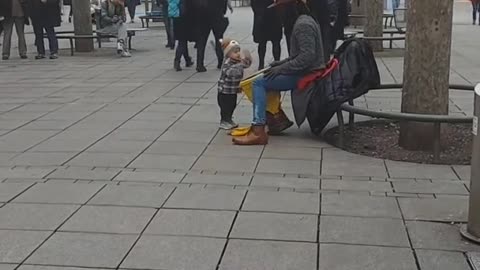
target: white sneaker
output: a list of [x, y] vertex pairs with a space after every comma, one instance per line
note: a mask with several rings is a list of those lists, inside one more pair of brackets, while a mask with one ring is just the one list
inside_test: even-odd
[[122, 51], [121, 56], [124, 57], [131, 57], [131, 54], [127, 51]]
[[225, 121], [221, 121], [219, 127], [221, 129], [226, 130], [230, 130], [235, 128], [239, 126], [234, 123], [229, 122]]
[[120, 42], [117, 42], [117, 53], [120, 54], [124, 51], [123, 46], [124, 45]]

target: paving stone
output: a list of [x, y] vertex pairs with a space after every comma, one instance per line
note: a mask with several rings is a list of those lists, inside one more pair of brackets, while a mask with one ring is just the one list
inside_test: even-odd
[[320, 221], [320, 242], [327, 243], [357, 244], [366, 245], [377, 245], [403, 247], [409, 247], [409, 241], [405, 227], [402, 220], [395, 219], [379, 218], [348, 217], [328, 216], [321, 216]]
[[387, 192], [392, 192], [392, 187], [389, 182], [365, 181], [358, 181], [336, 180], [322, 180], [322, 189], [331, 190], [335, 190], [358, 191], [364, 191]]
[[188, 131], [190, 132], [170, 130], [166, 132], [160, 137], [159, 137], [158, 141], [186, 142], [193, 143], [207, 144], [211, 141], [215, 134], [212, 130], [208, 131]]
[[[27, 265], [23, 264], [17, 269], [20, 270], [83, 270], [86, 268], [69, 267], [51, 266], [32, 265]], [[106, 269], [102, 269], [96, 268], [94, 269], [103, 270], [108, 270]]]
[[110, 153], [131, 153], [133, 152], [138, 154], [139, 153], [149, 146], [150, 142], [146, 141], [139, 141], [131, 140], [133, 141], [121, 140], [105, 139], [98, 142], [86, 150], [87, 152]]
[[263, 147], [255, 146], [241, 146], [235, 145], [229, 144], [231, 145], [226, 145], [210, 144], [206, 149], [203, 155], [207, 156], [224, 157], [232, 157], [247, 158], [258, 159], [262, 153]]
[[444, 194], [467, 195], [468, 191], [463, 183], [459, 181], [457, 182], [452, 181], [448, 182], [393, 182], [393, 185], [396, 192], [405, 193], [425, 193]]
[[49, 174], [55, 169], [53, 168], [25, 168], [19, 167], [14, 169], [6, 168], [0, 168], [0, 175], [4, 178], [43, 178]]
[[15, 199], [14, 202], [41, 203], [61, 203], [82, 204], [86, 202], [97, 192], [102, 188], [103, 184], [72, 184], [68, 183], [62, 184], [37, 183], [37, 184]]
[[29, 204], [14, 204], [10, 203], [1, 208], [0, 209], [0, 229], [36, 230], [54, 230], [64, 222], [79, 206], [67, 205], [51, 205]]
[[7, 202], [14, 198], [18, 195], [20, 194], [32, 185], [32, 183], [0, 183], [0, 202]]
[[417, 270], [414, 257], [412, 251], [408, 248], [384, 247], [353, 245], [329, 244], [320, 244], [319, 270], [363, 270], [367, 269], [372, 270]]
[[70, 167], [68, 168], [60, 168], [56, 170], [48, 176], [48, 178], [71, 179], [75, 179], [98, 180], [110, 180], [121, 171], [112, 169], [111, 170], [97, 169], [91, 169], [80, 167]]
[[317, 148], [312, 148], [290, 147], [282, 147], [272, 146], [267, 145], [263, 151], [262, 158], [271, 159], [285, 159], [292, 160], [290, 159], [299, 160], [313, 160], [322, 161], [322, 150]]
[[394, 178], [411, 178], [434, 179], [458, 179], [454, 172], [450, 166], [440, 165], [435, 165], [417, 164], [411, 163], [390, 161], [386, 161], [386, 163], [390, 176]]
[[16, 264], [0, 264], [0, 270], [14, 270], [17, 266]]
[[111, 268], [117, 267], [130, 249], [138, 236], [132, 235], [95, 234], [79, 233], [69, 233], [57, 232], [50, 239], [37, 250], [33, 254], [26, 262], [28, 264], [52, 265], [61, 266], [95, 267], [100, 268], [106, 267]]
[[257, 164], [257, 159], [248, 158], [226, 157], [221, 157], [202, 156], [198, 160], [193, 167], [194, 170], [221, 171], [228, 172], [250, 172], [250, 173], [254, 172], [255, 168]]
[[150, 154], [173, 155], [200, 156], [205, 149], [206, 145], [201, 143], [174, 142], [168, 141], [157, 141], [151, 145], [144, 153]]
[[233, 222], [235, 216], [235, 212], [223, 211], [186, 210], [165, 209], [161, 209], [157, 214], [145, 231], [145, 234], [181, 235], [195, 236], [216, 237], [226, 238]]
[[283, 177], [275, 177], [269, 176], [255, 175], [252, 182], [252, 186], [256, 186], [275, 187], [284, 188], [307, 189], [320, 189], [320, 179], [303, 178]]
[[215, 269], [219, 260], [226, 241], [225, 239], [202, 238], [194, 237], [158, 236], [144, 235], [135, 246], [121, 266], [121, 268], [142, 269], [171, 269], [194, 270], [210, 270]]
[[29, 256], [52, 232], [30, 231], [22, 231], [4, 230], [0, 230], [0, 263], [19, 263]]
[[192, 188], [187, 189], [177, 189], [167, 201], [165, 205], [166, 208], [177, 208], [200, 209], [225, 210], [238, 210], [245, 195], [245, 191], [222, 189], [212, 189]]
[[167, 169], [174, 170], [172, 169], [186, 170], [190, 169], [197, 158], [196, 156], [189, 156], [167, 155], [142, 154], [129, 165], [130, 168], [139, 168], [162, 169]]
[[298, 243], [292, 242], [270, 241], [236, 240], [230, 240], [227, 246], [226, 250], [219, 268], [220, 270], [243, 269], [268, 270], [272, 269], [279, 270], [289, 270], [293, 269], [312, 270], [316, 269], [317, 259], [317, 245], [312, 243]]
[[456, 173], [460, 178], [462, 180], [470, 180], [471, 176], [471, 167], [469, 166], [453, 166], [453, 168]]
[[142, 232], [142, 231], [153, 216], [155, 214], [156, 210], [152, 208], [117, 207], [107, 206], [84, 206], [59, 229], [62, 231], [95, 232], [104, 233], [133, 234]]
[[186, 175], [182, 173], [173, 173], [154, 171], [141, 171], [137, 170], [135, 171], [122, 171], [119, 175], [115, 177], [115, 181], [141, 182], [148, 182], [169, 183], [179, 183]]
[[88, 204], [95, 205], [129, 206], [146, 207], [160, 208], [164, 203], [172, 192], [173, 188], [148, 187], [142, 186], [126, 186], [108, 185], [93, 198]]
[[27, 152], [19, 155], [9, 160], [9, 164], [12, 166], [59, 166], [63, 164], [69, 160], [77, 154], [74, 152]]
[[465, 257], [463, 253], [459, 252], [452, 252], [429, 250], [415, 250], [419, 261], [420, 266], [422, 270], [465, 270], [470, 268]]
[[255, 191], [249, 191], [242, 209], [246, 211], [258, 211], [273, 212], [292, 213], [319, 214], [320, 196], [318, 193], [308, 193], [286, 192]]
[[462, 238], [459, 232], [459, 226], [457, 225], [438, 223], [415, 221], [407, 221], [407, 227], [413, 247], [417, 249], [432, 249], [449, 251], [480, 251], [480, 247], [479, 246], [467, 241]]
[[248, 186], [251, 180], [251, 176], [237, 175], [232, 175], [222, 174], [218, 175], [198, 174], [188, 174], [182, 182], [183, 183], [190, 183], [213, 184], [236, 185], [244, 185]]
[[[357, 176], [359, 176], [387, 177], [387, 172], [383, 160], [371, 158], [349, 153], [338, 149], [324, 149], [323, 153], [322, 170], [322, 174], [327, 175]], [[368, 167], [368, 170], [364, 169]]]
[[442, 221], [447, 222], [447, 221], [460, 222], [466, 222], [468, 218], [468, 197], [453, 197], [449, 198], [424, 199], [406, 198], [400, 198], [398, 199], [403, 215], [406, 220]]
[[308, 160], [295, 160], [291, 159], [289, 160], [273, 159], [269, 159], [261, 158], [256, 171], [258, 173], [274, 173], [295, 174], [316, 175], [320, 175], [320, 161]]
[[369, 217], [378, 217], [399, 218], [403, 218], [399, 210], [397, 202], [395, 198], [381, 197], [376, 197], [357, 195], [322, 194], [322, 215], [348, 216]]
[[138, 153], [98, 153], [84, 152], [67, 163], [68, 165], [73, 166], [101, 167], [107, 167], [122, 168], [127, 166], [131, 162], [135, 159]]
[[318, 216], [314, 215], [299, 215], [291, 214], [269, 213], [240, 212], [237, 218], [230, 236], [231, 238], [254, 239], [274, 240], [297, 241], [301, 241], [316, 242], [317, 234]]

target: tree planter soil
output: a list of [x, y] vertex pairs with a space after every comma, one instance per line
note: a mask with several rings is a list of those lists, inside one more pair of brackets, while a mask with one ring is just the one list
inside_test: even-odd
[[[472, 137], [472, 124], [442, 124], [441, 144], [442, 148], [440, 162], [434, 163], [433, 152], [415, 151], [405, 150], [398, 145], [399, 135], [399, 125], [397, 122], [377, 121], [368, 121], [355, 124], [355, 128], [351, 131], [346, 125], [345, 132], [345, 137], [344, 150], [353, 153], [378, 158], [399, 161], [430, 164], [467, 165], [471, 163]], [[327, 142], [339, 148], [338, 141], [338, 126], [327, 131], [324, 135]]]

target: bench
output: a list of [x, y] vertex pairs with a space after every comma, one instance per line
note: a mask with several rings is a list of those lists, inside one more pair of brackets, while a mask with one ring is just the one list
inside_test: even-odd
[[[68, 39], [70, 44], [71, 57], [72, 56], [74, 55], [75, 48], [74, 43], [73, 41], [77, 39], [90, 39], [95, 40], [96, 38], [98, 45], [98, 47], [101, 48], [102, 38], [116, 38], [116, 36], [114, 35], [110, 35], [102, 34], [98, 35], [94, 30], [92, 35], [75, 35], [73, 31], [60, 31], [56, 33], [57, 40], [58, 39]], [[132, 48], [132, 43], [131, 41], [133, 36], [135, 36], [137, 31], [145, 31], [148, 29], [144, 28], [138, 28], [134, 29], [128, 29], [127, 31], [128, 43], [128, 47], [130, 51]], [[47, 38], [46, 34], [44, 34], [44, 38]]]
[[398, 36], [394, 37], [392, 34], [390, 37], [383, 37], [385, 36], [379, 37], [360, 37], [363, 39], [369, 41], [389, 41], [389, 48], [392, 49], [393, 49], [393, 41], [403, 41], [405, 40], [405, 36]]
[[138, 17], [140, 18], [142, 24], [142, 28], [145, 28], [145, 24], [146, 24], [146, 28], [149, 28], [149, 23], [151, 19], [153, 21], [151, 22], [159, 21], [163, 21], [163, 16], [161, 15], [143, 15]]

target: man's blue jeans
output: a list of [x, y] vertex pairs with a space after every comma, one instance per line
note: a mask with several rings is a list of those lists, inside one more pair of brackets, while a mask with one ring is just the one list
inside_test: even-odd
[[295, 75], [281, 75], [271, 80], [261, 77], [257, 78], [253, 83], [253, 118], [252, 125], [266, 125], [266, 95], [267, 91], [289, 91], [297, 88], [297, 84], [301, 76]]

